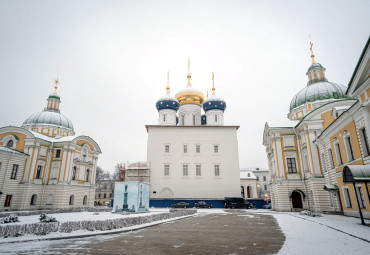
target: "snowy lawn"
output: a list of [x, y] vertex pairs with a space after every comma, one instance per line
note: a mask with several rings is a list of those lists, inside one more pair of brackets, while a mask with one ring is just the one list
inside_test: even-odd
[[[148, 213], [141, 213], [125, 214], [106, 212], [100, 212], [96, 215], [92, 212], [76, 212], [68, 213], [50, 214], [49, 216], [55, 217], [59, 222], [59, 224], [71, 222], [87, 221], [91, 222], [100, 221], [120, 219], [127, 218], [137, 218], [154, 216], [163, 214], [164, 217], [160, 216], [154, 221], [132, 226], [123, 227], [115, 229], [105, 230], [94, 230], [94, 231], [82, 229], [67, 233], [63, 232], [51, 232], [44, 236], [27, 234], [22, 236], [14, 237], [0, 238], [0, 243], [27, 241], [45, 239], [54, 239], [71, 237], [86, 236], [109, 233], [115, 233], [133, 230], [179, 219], [192, 216], [194, 215], [187, 215], [181, 216], [182, 212], [173, 218], [166, 218], [170, 212], [169, 209], [151, 209]], [[20, 222], [4, 224], [0, 224], [0, 226], [18, 225], [27, 224], [39, 223], [39, 215], [33, 215], [31, 216], [20, 216], [19, 218]]]
[[[147, 213], [132, 214], [124, 215], [119, 213], [103, 212], [99, 212], [99, 215], [94, 215], [95, 212], [77, 212], [65, 213], [51, 214], [47, 214], [48, 216], [55, 217], [60, 223], [67, 222], [75, 221], [92, 220], [98, 220], [113, 219], [131, 217], [145, 216], [163, 213], [168, 212], [168, 210], [154, 210], [156, 211], [151, 211]], [[29, 216], [18, 216], [20, 222], [11, 223], [5, 224], [0, 224], [0, 226], [10, 225], [13, 224], [18, 225], [23, 224], [40, 223], [39, 219], [40, 215], [33, 215]]]
[[[278, 254], [284, 255], [295, 254], [369, 254], [370, 248], [370, 227], [360, 225], [360, 219], [350, 217], [334, 215], [322, 215], [322, 217], [312, 217], [300, 215], [299, 213], [277, 213], [272, 211], [258, 210], [251, 213], [260, 213], [274, 215], [286, 237], [286, 241]], [[365, 222], [369, 224], [370, 220]]]

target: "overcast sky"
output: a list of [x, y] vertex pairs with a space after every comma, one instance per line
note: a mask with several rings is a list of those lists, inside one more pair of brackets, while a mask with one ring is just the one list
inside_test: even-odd
[[240, 167], [267, 167], [266, 153], [261, 141], [265, 122], [277, 123], [286, 119], [292, 97], [307, 84], [306, 71], [310, 64], [309, 35], [311, 35], [316, 61], [326, 67], [326, 75], [329, 80], [347, 86], [370, 32], [370, 1], [226, 1], [70, 1], [0, 1], [0, 79], [1, 89], [0, 112], [0, 127], [10, 125], [21, 126], [24, 120], [32, 114], [44, 110], [47, 96], [53, 92], [53, 80], [58, 75], [60, 80], [61, 112], [72, 121], [76, 133], [91, 136], [103, 149], [97, 164], [112, 172], [115, 164], [120, 162], [146, 160], [147, 136], [145, 124], [157, 124], [156, 100], [165, 94], [167, 71], [170, 71], [171, 95], [186, 87], [187, 59], [191, 59], [192, 85], [205, 93], [212, 87], [211, 72], [215, 73], [216, 94], [226, 100], [225, 125], [241, 125], [238, 132]]

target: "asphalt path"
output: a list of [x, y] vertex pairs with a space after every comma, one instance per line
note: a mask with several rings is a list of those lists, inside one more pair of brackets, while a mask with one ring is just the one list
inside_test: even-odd
[[153, 255], [160, 254], [257, 254], [276, 254], [284, 244], [285, 237], [274, 217], [270, 215], [254, 214], [249, 214], [247, 210], [225, 210], [225, 213], [209, 214], [201, 214], [197, 216], [151, 227], [137, 231], [119, 234], [55, 241], [41, 241], [38, 246], [23, 244], [25, 248], [24, 250], [17, 248], [17, 254], [141, 254], [149, 254]]

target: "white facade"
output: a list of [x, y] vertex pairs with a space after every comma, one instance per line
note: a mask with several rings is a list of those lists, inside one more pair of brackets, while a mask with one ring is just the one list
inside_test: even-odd
[[72, 124], [59, 110], [60, 97], [55, 93], [49, 96], [47, 106], [43, 112], [31, 115], [20, 127], [9, 126], [0, 128], [0, 211], [49, 209], [81, 207], [94, 207], [95, 183], [96, 169], [98, 157], [101, 151], [98, 145], [92, 138], [82, 135], [75, 135]]
[[239, 157], [238, 156], [237, 126], [220, 126], [216, 127], [202, 126], [151, 126], [147, 126], [148, 136], [147, 158], [151, 165], [151, 177], [150, 175], [151, 188], [150, 197], [153, 199], [164, 199], [168, 198], [179, 199], [224, 199], [224, 197], [240, 197]]
[[241, 197], [246, 198], [257, 198], [257, 179], [253, 172], [249, 170], [240, 170], [240, 177], [241, 193]]

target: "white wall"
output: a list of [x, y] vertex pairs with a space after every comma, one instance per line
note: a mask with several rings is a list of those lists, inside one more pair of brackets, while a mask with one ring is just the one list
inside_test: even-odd
[[[238, 144], [236, 131], [236, 127], [228, 126], [213, 127], [201, 126], [194, 127], [174, 126], [148, 126], [148, 151], [147, 158], [151, 165], [151, 172], [150, 176], [151, 188], [151, 198], [164, 198], [168, 195], [173, 198], [186, 199], [222, 199], [228, 196], [240, 196], [240, 186]], [[186, 177], [183, 176], [183, 164], [189, 164], [189, 175]], [[164, 176], [164, 164], [170, 164], [170, 176]], [[214, 164], [220, 165], [220, 177], [214, 176]], [[202, 177], [196, 176], [196, 164], [201, 164]], [[165, 144], [170, 145], [170, 152], [165, 154]], [[188, 147], [188, 153], [183, 153], [183, 147], [185, 143]], [[196, 145], [201, 145], [201, 153], [196, 153]], [[214, 153], [214, 145], [219, 145], [219, 153]], [[162, 190], [166, 190], [166, 192], [161, 193]]]

